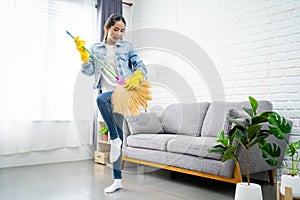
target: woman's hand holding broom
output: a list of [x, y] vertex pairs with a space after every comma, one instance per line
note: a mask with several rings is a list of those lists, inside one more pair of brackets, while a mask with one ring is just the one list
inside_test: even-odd
[[79, 36], [77, 36], [74, 40], [77, 49], [81, 55], [81, 59], [84, 64], [85, 62], [85, 64], [89, 62], [89, 56], [88, 52], [84, 49], [84, 45], [87, 43], [83, 40], [79, 39]]
[[126, 90], [131, 90], [135, 89], [139, 86], [141, 81], [143, 80], [143, 76], [142, 71], [138, 70], [136, 71], [135, 71], [131, 77], [125, 82], [124, 88], [128, 89]]
[[104, 67], [111, 75], [117, 79], [119, 85], [123, 85], [125, 81], [124, 78], [117, 77], [115, 73], [113, 72], [100, 60], [91, 52], [83, 45], [85, 45], [85, 41], [79, 39], [79, 36], [75, 37], [68, 31], [65, 32], [74, 40], [77, 49], [80, 53], [81, 55], [81, 59], [86, 65], [89, 61], [89, 55], [95, 59], [98, 63], [102, 65], [102, 67]]
[[129, 95], [128, 98], [129, 98], [128, 103], [128, 111], [127, 111], [123, 113], [129, 113], [133, 115], [138, 115], [139, 113], [139, 107], [141, 106], [146, 110], [148, 106], [147, 100], [152, 100], [152, 99], [150, 95], [152, 93], [148, 90], [151, 86], [148, 81], [143, 80], [143, 76], [142, 71], [138, 70], [134, 72], [132, 76], [128, 78], [128, 79], [123, 87], [127, 90]]

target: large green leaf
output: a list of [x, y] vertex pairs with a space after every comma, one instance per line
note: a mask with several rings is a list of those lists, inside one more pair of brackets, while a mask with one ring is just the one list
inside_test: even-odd
[[273, 135], [279, 139], [284, 139], [285, 135], [290, 133], [291, 131], [291, 126], [287, 121], [285, 118], [274, 112], [269, 115], [269, 122], [271, 125], [269, 127], [270, 131]]
[[256, 115], [256, 113], [258, 106], [258, 101], [257, 103], [256, 99], [252, 98], [254, 97], [249, 96], [249, 100], [253, 111], [254, 115]]
[[220, 143], [224, 145], [226, 147], [230, 146], [231, 143], [230, 138], [226, 138], [224, 132], [224, 130], [222, 130], [222, 131], [218, 133], [216, 142]]
[[242, 122], [238, 120], [233, 118], [227, 117], [226, 119], [230, 122], [232, 122], [236, 124], [237, 125], [241, 126], [245, 128], [245, 126]]
[[248, 145], [249, 145], [246, 131], [243, 131], [239, 129], [236, 129], [235, 136], [236, 140], [246, 149], [248, 149]]
[[254, 115], [254, 113], [252, 109], [251, 108], [243, 107], [241, 108], [251, 117], [255, 116]]
[[224, 162], [228, 160], [232, 159], [236, 161], [237, 161], [237, 158], [235, 154], [236, 152], [237, 145], [233, 146], [232, 146], [224, 152], [223, 156], [221, 160], [223, 162]]
[[287, 153], [285, 154], [291, 157], [292, 157], [298, 152], [296, 151], [300, 149], [300, 142], [298, 141], [291, 143], [287, 146], [285, 153]]
[[268, 122], [268, 117], [264, 116], [256, 116], [251, 119], [251, 124], [260, 124], [261, 123]]
[[268, 132], [260, 132], [259, 135], [257, 135], [255, 139], [252, 141], [251, 142], [250, 147], [251, 147], [256, 144], [259, 143], [260, 143], [270, 135]]
[[229, 132], [229, 137], [232, 144], [232, 140], [233, 141], [235, 137], [235, 133], [237, 128], [237, 126], [234, 126]]
[[226, 150], [226, 149], [223, 145], [219, 144], [213, 147], [208, 150], [210, 154], [211, 153], [218, 153], [223, 154]]
[[217, 140], [215, 141], [220, 142], [221, 142], [221, 144], [224, 138], [225, 138], [224, 134], [224, 130], [223, 130], [217, 134]]
[[272, 144], [268, 142], [264, 141], [263, 143], [259, 144], [259, 148], [261, 149], [263, 158], [267, 158], [266, 159], [265, 161], [270, 165], [275, 166], [279, 164], [279, 162], [278, 157], [279, 157], [281, 153], [281, 149], [280, 148], [276, 143], [272, 143]]
[[262, 112], [258, 115], [261, 116], [263, 116], [268, 118], [270, 114], [275, 113], [272, 111], [264, 111], [266, 112]]
[[295, 150], [291, 144], [287, 146], [286, 151], [285, 150], [286, 155], [291, 157], [295, 155], [296, 151], [296, 148]]
[[297, 150], [299, 150], [300, 148], [300, 141], [296, 141], [292, 143], [293, 147]]
[[224, 134], [224, 131], [222, 131], [218, 133], [217, 142], [221, 143], [214, 146], [208, 150], [211, 153], [218, 153], [223, 154], [222, 158], [222, 162], [224, 162], [231, 159], [236, 160], [237, 160], [236, 153], [236, 149], [238, 145], [232, 145], [228, 137], [227, 139]]
[[254, 138], [255, 138], [255, 136], [259, 131], [261, 129], [262, 125], [258, 124], [255, 124], [248, 127], [248, 137], [250, 141]]

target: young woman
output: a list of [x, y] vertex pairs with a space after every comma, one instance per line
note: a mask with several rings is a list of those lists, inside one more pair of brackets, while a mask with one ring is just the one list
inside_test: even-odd
[[[100, 91], [96, 101], [101, 114], [109, 130], [111, 142], [110, 161], [113, 165], [113, 174], [114, 180], [113, 184], [104, 190], [105, 193], [111, 193], [122, 188], [122, 181], [121, 183], [122, 175], [121, 170], [123, 133], [122, 128], [123, 120], [123, 116], [119, 114], [113, 113], [111, 98], [113, 90], [117, 84], [117, 80], [110, 74], [92, 57], [87, 54], [89, 53], [82, 48], [86, 42], [76, 37], [75, 42], [77, 48], [81, 55], [82, 65], [82, 72], [87, 75], [95, 77], [94, 88]], [[107, 20], [104, 27], [104, 37], [102, 42], [93, 44], [90, 51], [106, 64], [119, 78], [128, 78], [124, 86], [127, 90], [131, 90], [137, 88], [147, 72], [146, 67], [140, 59], [136, 51], [131, 43], [122, 40], [125, 31], [126, 25], [125, 19], [120, 14], [112, 14]]]

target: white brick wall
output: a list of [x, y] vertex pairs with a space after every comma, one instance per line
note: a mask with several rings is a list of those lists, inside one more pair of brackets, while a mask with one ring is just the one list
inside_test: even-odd
[[[132, 24], [132, 29], [149, 28], [159, 28], [171, 30], [187, 36], [201, 46], [213, 61], [221, 77], [225, 93], [225, 100], [234, 101], [246, 100], [249, 95], [259, 99], [271, 100], [275, 110], [293, 121], [293, 129], [291, 141], [300, 140], [300, 0], [255, 0], [251, 1], [231, 0], [134, 0]], [[153, 71], [152, 66], [163, 63], [180, 73], [185, 78], [195, 94], [198, 101], [212, 100], [204, 78], [198, 75], [187, 66], [165, 55], [160, 57], [144, 50], [141, 54], [147, 64], [151, 63], [149, 72]], [[167, 89], [153, 86], [153, 100], [151, 104], [156, 111], [169, 104], [179, 100]], [[154, 76], [148, 78], [157, 78], [175, 81], [157, 68]]]
[[[226, 0], [223, 1], [211, 0], [134, 0], [132, 29], [143, 28], [162, 28], [172, 30], [185, 35], [193, 40], [201, 46], [208, 54], [216, 66], [222, 79], [225, 90], [226, 100], [247, 100], [247, 96], [251, 95], [258, 99], [268, 99], [274, 103], [274, 109], [293, 119], [295, 125], [299, 124], [300, 120], [300, 32], [300, 0], [262, 0], [248, 1]], [[188, 78], [192, 88], [193, 84], [199, 84], [198, 78], [187, 72], [181, 72], [184, 76]], [[197, 98], [204, 98], [200, 90]], [[148, 54], [142, 52], [142, 56]], [[165, 56], [163, 60], [169, 60]], [[205, 99], [211, 99], [207, 95]], [[155, 62], [159, 62], [158, 58]]]
[[[249, 95], [259, 99], [268, 99], [274, 104], [274, 110], [293, 120], [293, 139], [300, 139], [300, 0], [256, 0], [250, 1], [232, 0], [134, 0], [132, 28], [162, 28], [172, 30], [185, 35], [193, 40], [203, 48], [213, 61], [222, 79], [225, 92], [225, 100], [232, 101], [246, 100]], [[210, 100], [209, 91], [204, 87], [199, 87], [199, 77], [185, 71], [183, 76], [188, 77], [191, 87], [195, 89], [198, 100]], [[172, 103], [172, 96], [162, 96], [154, 103], [165, 102]], [[144, 51], [141, 55], [148, 55]], [[173, 61], [165, 57], [164, 60]]]

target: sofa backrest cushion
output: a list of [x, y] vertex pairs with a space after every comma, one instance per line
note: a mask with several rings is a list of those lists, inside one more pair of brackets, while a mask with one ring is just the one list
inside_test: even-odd
[[163, 129], [161, 124], [159, 118], [156, 113], [152, 112], [148, 112], [144, 113], [140, 113], [139, 115], [135, 116], [126, 116], [125, 118], [127, 122], [129, 130], [131, 134], [152, 134], [163, 133]]
[[[248, 101], [236, 102], [232, 102], [216, 101], [211, 103], [209, 107], [205, 118], [203, 124], [201, 132], [201, 135], [204, 136], [216, 137], [219, 132], [223, 130], [224, 130], [226, 136], [231, 128], [231, 126], [226, 119], [226, 117], [237, 118], [235, 119], [242, 118], [248, 115], [246, 113], [242, 108], [243, 107], [251, 107], [250, 103]], [[258, 106], [259, 104], [257, 111], [258, 113], [264, 111], [271, 111], [273, 108], [271, 102], [267, 101], [258, 101]]]
[[208, 107], [210, 103], [206, 102], [202, 102], [200, 103], [178, 104], [172, 104], [166, 107], [164, 111], [161, 116], [161, 121], [165, 133], [181, 134], [184, 135], [199, 136], [201, 133], [202, 124], [206, 114]]

